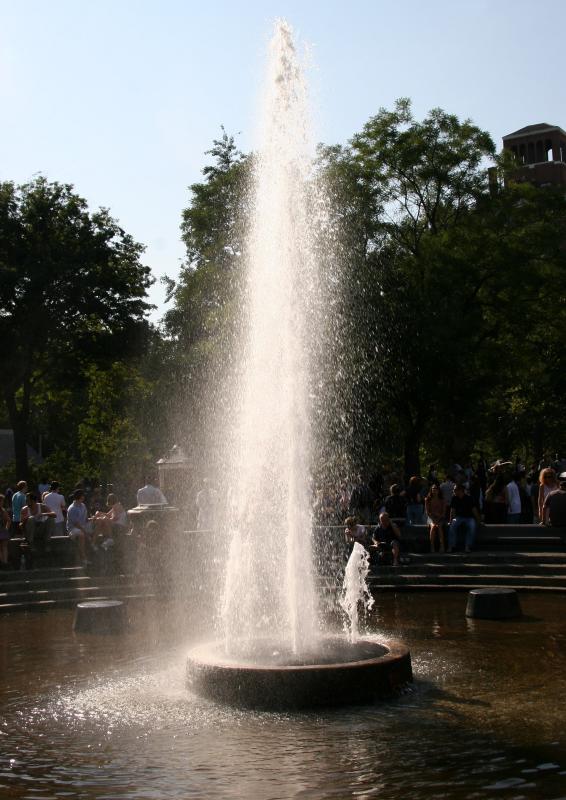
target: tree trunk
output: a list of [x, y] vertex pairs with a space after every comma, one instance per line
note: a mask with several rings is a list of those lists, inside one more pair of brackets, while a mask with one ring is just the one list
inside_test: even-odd
[[535, 424], [533, 432], [533, 460], [537, 462], [541, 459], [544, 453], [544, 440], [545, 428], [544, 419], [540, 418]]
[[5, 391], [5, 398], [13, 434], [14, 444], [16, 471], [16, 480], [29, 480], [29, 468], [27, 446], [29, 413], [25, 403], [23, 409], [18, 409], [17, 403], [14, 394], [9, 391]]

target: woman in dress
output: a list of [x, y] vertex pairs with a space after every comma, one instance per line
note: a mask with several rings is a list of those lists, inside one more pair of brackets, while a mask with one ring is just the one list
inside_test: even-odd
[[435, 545], [437, 538], [439, 543], [439, 553], [445, 553], [445, 532], [446, 510], [446, 503], [443, 497], [438, 483], [434, 483], [431, 487], [425, 499], [425, 509], [429, 528], [430, 548], [431, 552], [435, 552]]

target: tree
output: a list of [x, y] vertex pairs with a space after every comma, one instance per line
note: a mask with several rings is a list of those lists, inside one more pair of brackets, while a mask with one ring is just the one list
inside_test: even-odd
[[[386, 433], [382, 420], [401, 433], [406, 474], [420, 471], [419, 454], [424, 432], [432, 417], [447, 410], [448, 403], [460, 409], [470, 396], [463, 391], [471, 385], [467, 361], [473, 354], [478, 310], [472, 305], [473, 265], [459, 272], [439, 269], [447, 232], [464, 225], [469, 212], [488, 189], [484, 162], [495, 153], [491, 137], [468, 121], [460, 122], [456, 117], [436, 108], [420, 123], [413, 118], [408, 99], [398, 101], [393, 111], [381, 110], [346, 147], [323, 153], [333, 188], [333, 198], [337, 198], [343, 226], [359, 240], [346, 264], [346, 280], [341, 283], [357, 322], [343, 327], [353, 342], [351, 372], [358, 379], [351, 384], [357, 396], [357, 418], [364, 450], [369, 452]], [[441, 360], [450, 365], [449, 380], [439, 379]]]
[[18, 477], [26, 476], [28, 471], [26, 446], [33, 406], [38, 389], [66, 370], [79, 373], [84, 363], [104, 360], [110, 351], [125, 357], [141, 348], [147, 333], [146, 312], [150, 307], [146, 301], [146, 292], [151, 283], [150, 270], [140, 262], [143, 247], [122, 230], [106, 209], [89, 212], [86, 201], [75, 193], [71, 185], [49, 182], [42, 176], [27, 184], [17, 186], [11, 182], [0, 183], [0, 332], [4, 349], [4, 372], [2, 390], [13, 432]]
[[114, 474], [120, 475], [122, 482], [133, 475], [134, 481], [139, 479], [150, 457], [147, 420], [140, 419], [140, 415], [152, 394], [153, 387], [142, 375], [138, 367], [122, 362], [115, 362], [103, 369], [94, 365], [88, 369], [88, 402], [84, 417], [79, 426], [79, 444], [82, 464], [87, 474], [98, 479], [107, 479]]
[[215, 429], [214, 419], [226, 413], [231, 394], [231, 377], [234, 366], [232, 354], [238, 331], [238, 322], [241, 309], [242, 268], [248, 197], [247, 190], [251, 159], [238, 151], [233, 138], [223, 130], [222, 139], [214, 140], [212, 149], [206, 153], [212, 156], [212, 163], [203, 169], [204, 181], [190, 185], [190, 203], [182, 213], [181, 234], [186, 247], [186, 259], [177, 282], [168, 281], [168, 296], [173, 306], [165, 313], [163, 329], [171, 347], [170, 359], [174, 362], [179, 403], [175, 422], [181, 436], [190, 441], [191, 449], [201, 452], [205, 442], [203, 434]]

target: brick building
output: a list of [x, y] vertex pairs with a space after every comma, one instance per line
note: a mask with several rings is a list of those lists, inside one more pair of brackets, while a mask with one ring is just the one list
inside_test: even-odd
[[514, 154], [520, 166], [517, 169], [515, 179], [519, 181], [527, 181], [539, 186], [554, 185], [566, 185], [566, 132], [558, 126], [541, 123], [524, 127], [503, 137], [503, 147]]

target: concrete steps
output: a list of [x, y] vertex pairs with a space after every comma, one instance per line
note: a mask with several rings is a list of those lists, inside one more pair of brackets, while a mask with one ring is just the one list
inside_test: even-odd
[[52, 567], [11, 572], [7, 571], [0, 572], [0, 612], [5, 611], [25, 610], [73, 605], [87, 599], [136, 599], [151, 596], [147, 583], [136, 576], [122, 575], [91, 575], [81, 567]]
[[396, 568], [389, 566], [378, 566], [373, 570], [368, 582], [373, 591], [413, 589], [435, 589], [468, 590], [472, 588], [506, 587], [532, 591], [566, 591], [566, 552], [507, 552], [474, 552], [468, 555], [460, 554], [411, 554], [409, 563]]

